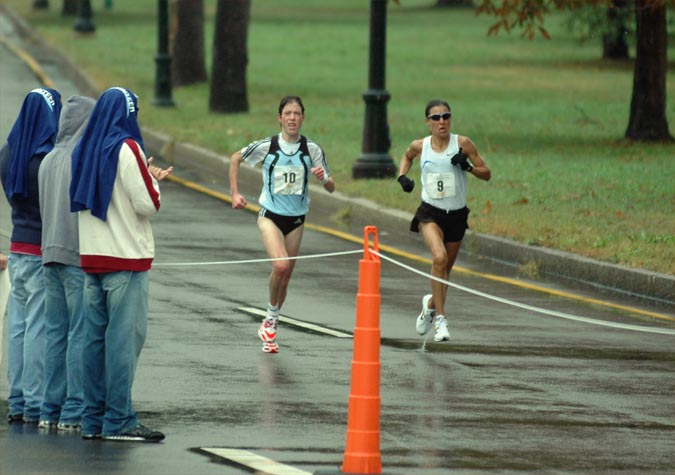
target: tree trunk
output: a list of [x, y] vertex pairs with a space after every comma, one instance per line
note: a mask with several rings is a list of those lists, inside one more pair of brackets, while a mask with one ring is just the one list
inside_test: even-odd
[[209, 110], [213, 112], [229, 113], [234, 112], [248, 112], [248, 106], [246, 80], [246, 70], [248, 61], [247, 50], [247, 37], [250, 14], [251, 0], [218, 0], [216, 12], [213, 48], [213, 58], [209, 105]]
[[607, 15], [607, 24], [611, 27], [611, 32], [604, 34], [602, 39], [603, 45], [603, 59], [620, 60], [629, 58], [629, 52], [628, 45], [626, 41], [627, 30], [623, 22], [622, 9], [626, 8], [626, 0], [614, 0], [607, 8], [606, 17]]
[[665, 113], [666, 99], [667, 47], [666, 14], [666, 5], [662, 2], [655, 4], [649, 0], [636, 0], [636, 18], [637, 34], [636, 55], [629, 124], [625, 134], [626, 138], [642, 141], [673, 141], [673, 137], [670, 133]]
[[172, 57], [172, 83], [176, 86], [183, 86], [207, 81], [205, 62], [204, 31], [204, 15], [203, 0], [172, 0], [170, 31], [170, 50]]
[[73, 16], [77, 15], [78, 11], [79, 4], [79, 0], [63, 0], [63, 4], [62, 13], [63, 16]]

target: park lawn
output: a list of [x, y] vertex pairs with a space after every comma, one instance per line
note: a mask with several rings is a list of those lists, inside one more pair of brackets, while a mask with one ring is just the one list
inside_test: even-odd
[[[433, 9], [434, 0], [402, 0], [388, 5], [386, 90], [392, 95], [387, 107], [391, 142], [390, 154], [396, 165], [409, 142], [426, 134], [423, 118], [424, 106], [430, 98], [445, 98], [453, 109], [452, 131], [470, 137], [493, 172], [491, 182], [469, 181], [470, 226], [474, 231], [508, 238], [524, 243], [557, 249], [621, 265], [672, 274], [675, 257], [674, 220], [675, 182], [674, 144], [632, 143], [622, 138], [628, 123], [633, 71], [633, 63], [601, 61], [600, 41], [581, 43], [562, 26], [565, 15], [556, 14], [546, 20], [552, 40], [523, 40], [517, 32], [488, 38], [486, 31], [494, 19], [475, 16], [471, 9]], [[389, 207], [413, 212], [419, 202], [418, 188], [410, 195], [402, 193], [395, 180], [353, 180], [350, 172], [361, 151], [365, 105], [361, 96], [367, 90], [369, 2], [365, 0], [253, 0], [249, 37], [248, 91], [250, 110], [247, 114], [214, 114], [208, 112], [209, 84], [173, 89], [174, 108], [158, 108], [151, 105], [154, 93], [156, 40], [156, 2], [115, 0], [113, 10], [104, 10], [102, 1], [93, 2], [96, 34], [86, 38], [73, 33], [74, 19], [60, 16], [61, 1], [51, 0], [51, 11], [32, 11], [26, 0], [4, 1], [86, 71], [101, 91], [110, 86], [125, 86], [140, 95], [142, 125], [225, 154], [278, 130], [276, 111], [279, 99], [288, 93], [302, 96], [307, 110], [303, 133], [319, 142], [325, 150], [339, 190], [347, 195], [365, 197]], [[215, 0], [206, 0], [206, 65], [210, 69]], [[673, 67], [669, 69], [667, 117], [672, 130], [675, 123]], [[419, 183], [417, 163], [409, 175]], [[673, 61], [672, 43], [669, 39], [669, 61]]]

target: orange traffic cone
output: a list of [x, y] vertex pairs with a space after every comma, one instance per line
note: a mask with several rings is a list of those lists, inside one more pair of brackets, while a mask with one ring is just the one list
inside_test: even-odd
[[381, 474], [380, 435], [380, 330], [379, 323], [380, 301], [380, 258], [370, 252], [369, 235], [373, 237], [373, 249], [379, 253], [377, 230], [375, 226], [366, 226], [364, 230], [364, 255], [359, 267], [359, 284], [358, 289], [350, 392], [348, 408], [348, 422], [346, 448], [341, 469], [343, 473], [356, 474]]

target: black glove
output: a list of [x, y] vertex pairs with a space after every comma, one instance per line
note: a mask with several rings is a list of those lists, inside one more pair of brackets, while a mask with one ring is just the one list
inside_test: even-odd
[[454, 155], [451, 159], [451, 165], [459, 165], [463, 171], [469, 171], [474, 167], [469, 163], [468, 159], [468, 155], [464, 154], [460, 148], [458, 153]]
[[400, 184], [404, 192], [409, 193], [414, 189], [414, 181], [410, 179], [405, 175], [400, 175], [397, 180]]

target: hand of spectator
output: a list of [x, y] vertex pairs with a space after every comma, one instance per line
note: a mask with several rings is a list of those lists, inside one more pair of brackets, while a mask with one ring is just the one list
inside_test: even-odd
[[153, 177], [158, 181], [162, 180], [172, 173], [173, 167], [171, 166], [166, 169], [161, 169], [160, 167], [153, 165], [154, 157], [148, 157], [148, 170]]

